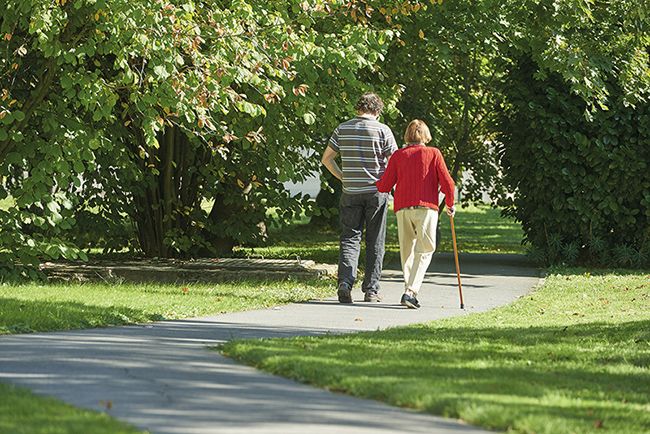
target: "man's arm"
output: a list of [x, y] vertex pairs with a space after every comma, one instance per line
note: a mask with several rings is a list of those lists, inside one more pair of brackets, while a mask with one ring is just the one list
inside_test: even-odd
[[384, 192], [386, 193], [391, 191], [397, 181], [397, 168], [396, 166], [397, 162], [395, 158], [389, 158], [388, 163], [386, 170], [380, 179], [376, 183], [379, 192]]
[[333, 150], [330, 146], [327, 146], [324, 152], [321, 160], [323, 164], [329, 171], [333, 176], [342, 181], [343, 177], [343, 174], [335, 159], [338, 154], [337, 152]]
[[393, 153], [398, 150], [397, 143], [391, 129], [386, 127], [386, 130], [384, 140], [384, 144], [382, 148], [382, 154], [386, 160], [387, 163]]

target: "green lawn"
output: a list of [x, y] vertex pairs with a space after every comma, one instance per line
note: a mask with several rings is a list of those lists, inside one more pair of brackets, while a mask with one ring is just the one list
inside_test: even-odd
[[[521, 242], [523, 235], [521, 228], [517, 223], [500, 215], [500, 210], [481, 205], [461, 208], [457, 211], [455, 222], [459, 251], [464, 252], [497, 253], [525, 253]], [[270, 230], [268, 246], [256, 248], [238, 248], [238, 255], [253, 255], [268, 258], [295, 258], [310, 259], [324, 263], [338, 263], [338, 243], [339, 233], [335, 230], [316, 230], [307, 224], [307, 218], [281, 230]], [[396, 217], [392, 210], [388, 212], [386, 250], [386, 261], [399, 261], [399, 249]], [[439, 252], [452, 252], [452, 246], [449, 219], [444, 213], [441, 217], [441, 242]]]
[[[328, 281], [296, 282], [267, 282], [250, 280], [233, 283], [191, 285], [81, 284], [48, 284], [0, 285], [0, 334], [35, 332], [119, 325], [196, 316], [266, 307], [331, 295], [334, 285]], [[78, 409], [55, 399], [38, 396], [23, 389], [0, 383], [0, 433], [40, 433], [47, 434], [66, 433], [133, 433], [138, 431], [101, 413]]]
[[121, 434], [142, 433], [140, 431], [112, 418], [107, 414], [76, 408], [55, 399], [37, 396], [27, 390], [0, 383], [0, 433], [23, 434]]
[[509, 306], [488, 312], [401, 328], [343, 336], [235, 341], [223, 346], [224, 353], [270, 372], [334, 390], [427, 412], [461, 419], [487, 428], [525, 433], [550, 434], [600, 432], [623, 433], [650, 433], [650, 277], [647, 273], [615, 272], [590, 273], [583, 270], [557, 270], [547, 278], [542, 288]]
[[0, 285], [0, 334], [19, 333], [73, 329], [137, 323], [157, 320], [193, 317], [210, 314], [269, 307], [275, 305], [323, 297], [332, 293], [334, 285], [328, 281], [297, 282], [293, 281], [268, 282], [250, 280], [231, 283], [223, 283], [192, 285], [146, 284], [46, 284]]

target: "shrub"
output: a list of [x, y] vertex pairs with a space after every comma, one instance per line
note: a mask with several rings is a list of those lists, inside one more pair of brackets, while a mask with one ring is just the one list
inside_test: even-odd
[[532, 244], [535, 256], [547, 263], [589, 262], [595, 264], [625, 266], [640, 266], [647, 263], [650, 239], [650, 104], [644, 102], [631, 106], [624, 104], [624, 93], [615, 84], [611, 86], [609, 110], [587, 112], [584, 100], [570, 93], [565, 81], [558, 76], [549, 75], [540, 79], [533, 61], [524, 58], [513, 68], [504, 88], [506, 103], [500, 119], [500, 150], [505, 180], [514, 197], [502, 201], [507, 215], [513, 216], [522, 223], [526, 242]]

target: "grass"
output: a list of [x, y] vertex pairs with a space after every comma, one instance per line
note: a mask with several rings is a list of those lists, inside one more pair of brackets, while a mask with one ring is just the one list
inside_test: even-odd
[[224, 345], [223, 353], [267, 371], [326, 388], [422, 411], [461, 419], [487, 428], [525, 433], [549, 434], [603, 432], [620, 433], [650, 433], [650, 274], [614, 271], [591, 274], [581, 269], [554, 270], [540, 289], [510, 305], [489, 312], [382, 331], [338, 336], [236, 341]]
[[[181, 285], [92, 284], [0, 285], [0, 334], [37, 332], [130, 324], [158, 320], [188, 317], [266, 307], [286, 303], [324, 297], [331, 294], [333, 286], [329, 281], [295, 282], [266, 282], [249, 280], [233, 283], [206, 285]], [[23, 389], [0, 383], [0, 433], [32, 433], [41, 434], [100, 433], [112, 434], [141, 432], [102, 413], [79, 409], [52, 398], [37, 396]]]
[[[524, 236], [520, 227], [515, 221], [500, 216], [500, 210], [481, 205], [460, 208], [456, 214], [455, 221], [459, 251], [469, 253], [525, 253], [521, 241]], [[238, 248], [238, 255], [253, 255], [268, 258], [291, 259], [298, 257], [302, 259], [310, 259], [323, 263], [338, 263], [339, 235], [338, 230], [316, 230], [307, 224], [307, 218], [283, 229], [270, 231], [268, 246], [257, 248]], [[396, 217], [391, 209], [387, 216], [386, 260], [396, 262], [399, 258], [399, 248]], [[441, 238], [439, 251], [452, 252], [452, 245], [448, 217], [443, 215], [440, 222]]]
[[32, 284], [0, 286], [0, 334], [22, 333], [99, 327], [137, 323], [168, 319], [174, 319], [268, 307], [280, 304], [324, 297], [333, 291], [333, 284], [328, 281], [297, 282], [293, 281], [271, 282], [250, 280], [230, 283], [191, 285], [186, 286], [165, 284]]
[[73, 407], [55, 399], [37, 396], [24, 389], [0, 383], [0, 432], [16, 434], [84, 434], [88, 433], [99, 434], [129, 434], [142, 432], [122, 422], [115, 420], [105, 413], [94, 412]]

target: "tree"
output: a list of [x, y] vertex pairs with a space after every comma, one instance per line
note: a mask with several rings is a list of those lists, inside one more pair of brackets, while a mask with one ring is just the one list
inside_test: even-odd
[[[498, 180], [498, 162], [493, 144], [495, 115], [498, 107], [498, 82], [503, 79], [509, 60], [503, 56], [508, 29], [503, 24], [504, 7], [495, 2], [467, 0], [434, 4], [418, 14], [400, 18], [400, 39], [394, 42], [383, 65], [384, 81], [394, 81], [405, 88], [397, 105], [401, 115], [398, 121], [398, 130], [403, 131], [407, 123], [414, 118], [421, 118], [431, 127], [433, 138], [432, 144], [443, 151], [452, 176], [462, 190], [464, 200], [477, 200], [483, 192], [490, 191], [496, 196], [501, 193]], [[461, 174], [470, 171], [471, 178], [461, 180]]]
[[647, 193], [650, 188], [647, 165], [650, 139], [647, 134], [650, 81], [647, 3], [623, 1], [607, 3], [562, 4], [560, 9], [540, 4], [536, 15], [540, 20], [539, 37], [519, 46], [513, 53], [515, 62], [503, 87], [507, 99], [500, 117], [500, 148], [505, 179], [513, 195], [502, 200], [506, 213], [520, 220], [535, 258], [546, 263], [567, 263], [584, 262], [623, 266], [638, 266], [646, 263], [650, 254], [650, 198]]
[[[306, 156], [323, 125], [329, 129], [343, 107], [327, 104], [327, 93], [354, 93], [362, 86], [355, 71], [372, 67], [390, 34], [376, 31], [350, 20], [342, 2], [249, 2], [238, 0], [223, 2], [179, 1], [31, 1], [3, 0], [2, 32], [4, 45], [0, 83], [3, 99], [0, 150], [4, 183], [14, 204], [0, 215], [5, 241], [4, 262], [32, 263], [44, 255], [52, 258], [85, 256], [62, 237], [79, 219], [95, 223], [98, 239], [103, 228], [123, 228], [125, 218], [133, 224], [140, 249], [149, 256], [175, 256], [229, 250], [234, 243], [254, 240], [261, 235], [257, 225], [267, 219], [266, 209], [272, 204], [281, 208], [280, 218], [288, 219], [301, 209], [301, 198], [290, 198], [282, 186], [282, 180], [300, 180], [314, 165]], [[201, 208], [207, 199], [214, 204], [208, 212]]]
[[[395, 106], [402, 92], [397, 84], [406, 83], [405, 96], [398, 106], [406, 117], [424, 117], [434, 126], [439, 146], [446, 151], [454, 174], [471, 167], [476, 190], [498, 184], [499, 174], [489, 142], [495, 138], [494, 113], [511, 110], [512, 98], [501, 85], [524, 57], [532, 60], [535, 80], [560, 80], [583, 101], [585, 122], [607, 108], [643, 108], [648, 98], [648, 1], [526, 0], [522, 2], [489, 0], [446, 2], [357, 0], [273, 1], [127, 0], [0, 0], [0, 170], [6, 209], [0, 211], [0, 263], [34, 264], [41, 258], [85, 258], [79, 247], [92, 243], [107, 248], [136, 247], [149, 256], [186, 256], [229, 252], [235, 244], [260, 242], [270, 207], [280, 222], [314, 206], [300, 197], [290, 197], [281, 184], [288, 180], [298, 181], [317, 168], [319, 155], [331, 130], [349, 113], [355, 96], [372, 87]], [[415, 56], [429, 60], [422, 69], [407, 68]], [[80, 230], [91, 227], [92, 234], [79, 234]]]

